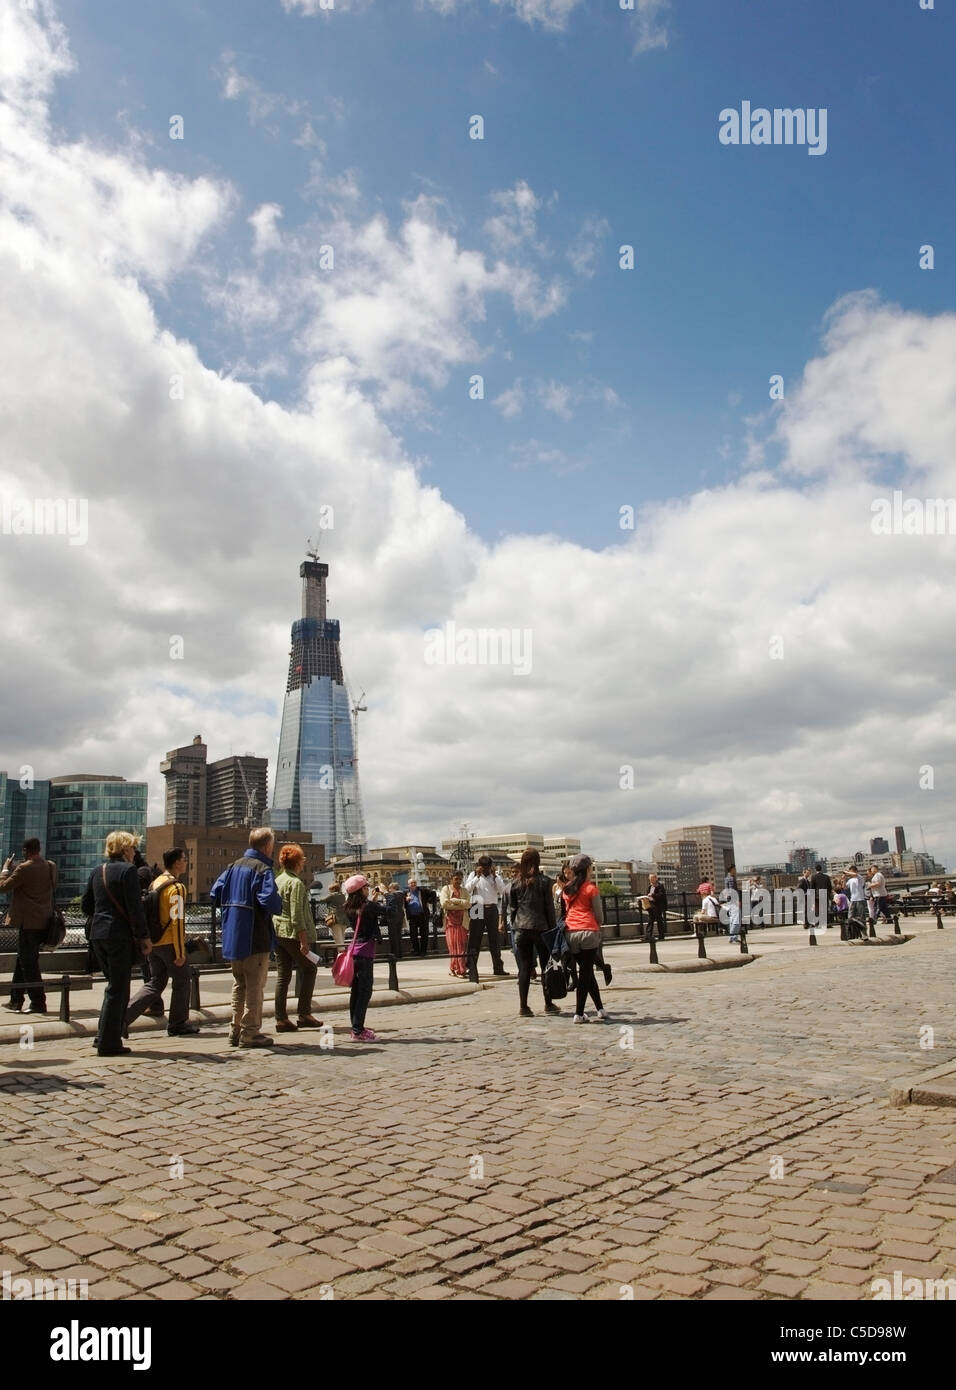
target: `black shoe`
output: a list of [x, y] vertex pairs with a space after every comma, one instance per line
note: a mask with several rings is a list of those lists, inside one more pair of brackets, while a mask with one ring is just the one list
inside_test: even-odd
[[128, 1047], [122, 1046], [118, 1048], [109, 1049], [97, 1048], [98, 1056], [109, 1056], [130, 1055], [133, 1050]]
[[610, 986], [612, 979], [612, 973], [611, 966], [605, 963], [603, 966], [603, 973], [606, 986]]
[[4, 1006], [7, 1011], [18, 1013], [22, 1012], [22, 1001], [19, 1003], [15, 1003], [11, 1002]]
[[493, 969], [493, 975], [497, 977], [510, 977], [509, 972], [503, 968]]
[[548, 1002], [545, 1007], [545, 1013], [552, 1015], [560, 1015], [561, 1011], [554, 1003]]
[[522, 1006], [519, 1011], [519, 1017], [534, 1017], [533, 1011], [527, 1006]]
[[185, 1023], [169, 1027], [167, 1030], [167, 1036], [191, 1036], [200, 1034], [200, 1026], [190, 1022]]

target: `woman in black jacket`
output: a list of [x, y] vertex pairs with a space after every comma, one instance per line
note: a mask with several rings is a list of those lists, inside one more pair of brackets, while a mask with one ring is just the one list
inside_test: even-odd
[[118, 831], [108, 834], [105, 846], [107, 861], [92, 872], [82, 903], [82, 911], [91, 919], [90, 942], [107, 983], [94, 1044], [100, 1056], [128, 1054], [131, 1050], [123, 1045], [124, 1022], [129, 1000], [131, 975], [137, 946], [147, 956], [152, 946], [143, 909], [136, 866], [133, 861], [138, 841], [131, 833]]
[[529, 848], [524, 851], [509, 896], [509, 916], [514, 938], [514, 952], [518, 965], [519, 1011], [520, 1017], [532, 1017], [533, 1013], [528, 1004], [528, 995], [535, 956], [540, 964], [546, 1014], [560, 1014], [559, 1010], [550, 998], [546, 969], [557, 930], [552, 880], [540, 872], [540, 855], [536, 849]]

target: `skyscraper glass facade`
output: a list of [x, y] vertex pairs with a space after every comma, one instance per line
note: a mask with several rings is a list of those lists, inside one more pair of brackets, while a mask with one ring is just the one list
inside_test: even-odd
[[23, 842], [27, 839], [35, 837], [40, 839], [42, 852], [46, 852], [50, 781], [35, 781], [32, 786], [22, 786], [17, 778], [8, 776], [7, 772], [0, 772], [0, 860], [11, 854], [19, 855]]
[[58, 897], [66, 899], [83, 894], [91, 871], [103, 860], [105, 836], [113, 830], [126, 830], [145, 837], [147, 812], [147, 784], [122, 780], [79, 777], [75, 779], [53, 779], [49, 785], [49, 808], [46, 856], [56, 863], [59, 875]]
[[365, 843], [365, 828], [360, 796], [349, 693], [342, 673], [338, 623], [325, 615], [325, 580], [329, 567], [312, 560], [299, 567], [303, 583], [303, 617], [293, 623], [289, 670], [283, 713], [271, 819], [275, 830], [311, 832], [314, 843], [324, 844], [326, 855], [350, 853], [356, 842]]

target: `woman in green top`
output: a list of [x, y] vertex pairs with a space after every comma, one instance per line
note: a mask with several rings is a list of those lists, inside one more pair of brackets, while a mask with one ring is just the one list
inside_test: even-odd
[[[307, 958], [316, 940], [316, 931], [305, 885], [300, 876], [305, 867], [305, 854], [299, 845], [287, 844], [282, 847], [278, 856], [281, 870], [276, 880], [276, 887], [282, 899], [282, 913], [273, 920], [277, 941], [277, 975], [275, 993], [276, 1032], [295, 1031], [299, 1028], [317, 1028], [323, 1025], [311, 1015], [312, 998], [317, 972], [316, 964]], [[289, 1020], [287, 1012], [287, 997], [293, 969], [299, 970], [299, 984], [297, 1004], [297, 1023]]]

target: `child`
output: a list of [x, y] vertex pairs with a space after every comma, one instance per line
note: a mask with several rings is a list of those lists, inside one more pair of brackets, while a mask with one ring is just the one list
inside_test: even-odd
[[351, 1041], [372, 1042], [377, 1040], [376, 1034], [365, 1026], [365, 1018], [373, 987], [373, 978], [376, 943], [382, 940], [381, 923], [386, 913], [380, 903], [370, 899], [368, 881], [363, 875], [357, 874], [346, 880], [342, 890], [346, 896], [345, 913], [354, 931], [352, 954], [354, 972], [350, 995]]

